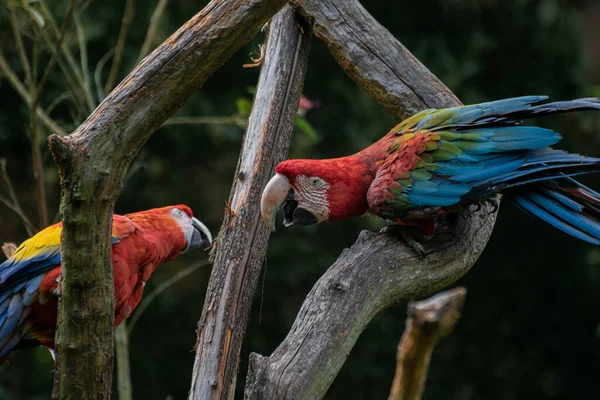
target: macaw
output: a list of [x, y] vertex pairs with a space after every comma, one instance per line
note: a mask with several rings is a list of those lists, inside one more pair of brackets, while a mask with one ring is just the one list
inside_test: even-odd
[[[57, 314], [57, 297], [60, 293], [61, 268], [60, 239], [63, 224], [59, 223], [48, 227], [22, 243], [7, 260], [0, 265], [0, 361], [4, 360], [12, 349], [45, 345], [53, 354]], [[191, 249], [210, 246], [213, 238], [206, 226], [193, 216], [191, 209], [184, 204], [147, 210], [125, 215], [113, 215], [112, 234], [112, 254], [115, 300], [115, 327], [131, 314], [140, 301], [146, 283], [158, 265], [174, 259], [179, 255]]]
[[595, 98], [540, 104], [548, 96], [524, 96], [479, 104], [441, 109], [430, 109], [418, 113], [400, 123], [380, 140], [356, 154], [340, 158], [320, 160], [297, 159], [284, 161], [276, 166], [276, 173], [262, 191], [261, 212], [265, 223], [274, 229], [276, 211], [283, 209], [285, 226], [313, 224], [328, 220], [333, 221], [362, 216], [368, 211], [395, 224], [419, 228], [426, 238], [433, 236], [435, 218], [490, 198], [501, 192], [512, 193], [512, 199], [520, 208], [568, 234], [594, 245], [600, 245], [600, 194], [575, 181], [572, 176], [600, 170], [600, 160], [549, 148], [562, 138], [559, 134], [549, 129], [520, 125], [523, 119], [558, 113], [600, 109], [600, 99]]

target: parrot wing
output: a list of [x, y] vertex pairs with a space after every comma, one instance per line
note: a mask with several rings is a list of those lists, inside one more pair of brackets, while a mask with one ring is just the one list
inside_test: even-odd
[[[8, 259], [0, 265], [0, 360], [18, 343], [25, 332], [24, 319], [30, 314], [32, 304], [38, 297], [45, 275], [51, 270], [61, 265], [60, 245], [60, 237], [63, 225], [59, 223], [45, 229], [22, 243]], [[135, 232], [135, 225], [126, 217], [115, 215], [113, 219], [112, 242], [113, 244]]]
[[542, 96], [528, 96], [468, 106], [437, 110], [426, 110], [402, 122], [390, 134], [391, 144], [370, 188], [367, 197], [371, 211], [385, 219], [410, 219], [411, 213], [423, 219], [423, 209], [431, 210], [456, 206], [462, 202], [487, 197], [503, 189], [534, 182], [552, 180], [600, 169], [599, 160], [548, 148], [560, 140], [561, 136], [554, 131], [532, 126], [515, 126], [524, 118], [554, 113], [593, 109], [600, 110], [600, 99], [584, 99], [533, 106], [532, 104], [547, 98]]

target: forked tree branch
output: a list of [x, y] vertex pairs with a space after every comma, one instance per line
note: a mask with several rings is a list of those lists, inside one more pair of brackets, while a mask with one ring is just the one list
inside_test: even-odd
[[[362, 232], [357, 241], [349, 250], [345, 250], [333, 266], [320, 278], [306, 298], [287, 337], [269, 357], [251, 354], [245, 394], [245, 399], [315, 399], [322, 398], [345, 361], [360, 334], [376, 314], [396, 303], [426, 296], [451, 284], [468, 272], [482, 252], [491, 234], [495, 222], [497, 207], [484, 203], [479, 209], [457, 215], [453, 221], [442, 222], [434, 239], [424, 245], [426, 256], [422, 258], [393, 235]], [[401, 119], [423, 109], [461, 105], [449, 89], [445, 86], [364, 9], [357, 0], [290, 0], [312, 25], [316, 36], [323, 40], [345, 71], [395, 117]]]
[[50, 136], [50, 146], [61, 176], [61, 211], [63, 223], [61, 252], [62, 268], [62, 293], [59, 300], [58, 327], [56, 337], [57, 361], [53, 397], [65, 399], [110, 398], [113, 357], [113, 287], [110, 233], [114, 204], [131, 162], [154, 131], [184, 103], [226, 60], [246, 43], [284, 4], [284, 0], [249, 0], [233, 2], [225, 0], [214, 0], [185, 24], [132, 71], [73, 134], [66, 137]]
[[443, 226], [432, 240], [424, 244], [426, 255], [423, 259], [392, 234], [382, 234], [363, 231], [354, 245], [342, 253], [340, 257], [318, 281], [306, 298], [287, 337], [269, 358], [255, 353], [251, 354], [245, 395], [245, 399], [317, 399], [322, 398], [345, 361], [359, 336], [373, 317], [383, 310], [397, 303], [424, 297], [451, 284], [468, 272], [483, 250], [491, 233], [495, 217], [491, 206], [484, 204], [480, 212], [468, 217], [458, 217], [453, 225]]
[[275, 165], [286, 157], [303, 84], [307, 64], [310, 31], [303, 21], [299, 20], [294, 10], [287, 5], [270, 22], [266, 53], [259, 80], [228, 204], [221, 229], [212, 251], [213, 267], [201, 317], [198, 326], [198, 337], [191, 389], [189, 399], [199, 400], [220, 399], [233, 399], [241, 347], [246, 328], [257, 283], [266, 252], [269, 235], [269, 230], [260, 217], [260, 199], [262, 190], [273, 172]]

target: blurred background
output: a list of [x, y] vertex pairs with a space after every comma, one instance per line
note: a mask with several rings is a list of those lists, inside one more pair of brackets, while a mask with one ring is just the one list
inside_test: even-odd
[[[600, 391], [600, 250], [580, 242], [534, 220], [506, 202], [501, 207], [495, 231], [482, 257], [468, 275], [457, 283], [468, 288], [467, 302], [458, 329], [435, 350], [425, 391], [424, 399], [558, 399], [587, 398]], [[600, 1], [520, 0], [422, 0], [417, 2], [363, 1], [366, 8], [467, 104], [527, 94], [546, 94], [556, 100], [600, 95]], [[118, 214], [184, 202], [217, 234], [238, 158], [245, 120], [259, 68], [242, 68], [265, 37], [260, 33], [195, 94], [170, 121], [152, 136], [135, 162], [115, 208]], [[29, 111], [6, 72], [9, 67], [28, 91], [26, 74], [11, 23], [16, 25], [30, 61], [33, 79], [40, 79], [56, 43], [56, 26], [61, 27], [67, 0], [35, 1], [2, 0], [0, 11], [0, 49], [4, 67], [0, 73], [0, 157], [5, 168], [0, 181], [0, 196], [10, 200], [8, 178], [31, 224], [40, 229], [40, 196], [36, 188], [35, 169], [37, 152], [50, 223], [57, 215], [59, 196], [58, 174], [46, 144], [47, 128], [39, 123], [32, 140]], [[279, 230], [271, 239], [266, 267], [261, 277], [242, 354], [237, 393], [242, 396], [250, 351], [269, 355], [286, 335], [307, 292], [345, 247], [351, 246], [361, 229], [380, 229], [382, 221], [365, 217], [340, 223]], [[193, 365], [196, 323], [201, 313], [210, 267], [199, 268], [161, 292], [140, 316], [129, 337], [134, 399], [186, 399]], [[313, 39], [304, 95], [320, 104], [298, 120], [289, 156], [316, 158], [339, 156], [360, 150], [386, 133], [396, 122], [346, 76], [321, 42]], [[124, 12], [123, 0], [81, 1], [63, 45], [73, 57], [63, 56], [50, 75], [39, 103], [58, 124], [70, 132], [81, 123], [105, 94]], [[395, 368], [396, 347], [404, 328], [405, 304], [399, 304], [376, 317], [364, 331], [325, 398], [330, 399], [378, 399], [388, 395]], [[135, 2], [120, 66], [113, 74], [117, 84], [137, 63], [150, 25], [154, 30], [149, 42], [151, 50], [203, 7], [207, 1], [171, 0], [158, 20], [150, 24], [157, 0]], [[47, 399], [51, 391], [53, 362], [48, 352], [41, 348], [12, 352], [9, 365], [0, 366], [0, 399]], [[563, 133], [562, 149], [600, 157], [600, 114], [582, 113], [533, 121]], [[157, 269], [146, 287], [146, 296], [164, 282], [208, 255], [196, 251]], [[24, 240], [29, 236], [18, 214], [0, 203], [0, 242]], [[584, 181], [599, 190], [600, 176], [591, 176]]]

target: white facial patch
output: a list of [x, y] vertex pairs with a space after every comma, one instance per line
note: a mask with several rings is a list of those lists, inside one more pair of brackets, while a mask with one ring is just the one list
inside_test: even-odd
[[191, 242], [194, 230], [192, 223], [192, 218], [188, 216], [188, 214], [181, 210], [177, 208], [173, 208], [170, 212], [171, 217], [175, 220], [182, 229], [187, 246], [186, 245], [186, 250]]
[[327, 198], [327, 193], [330, 186], [326, 181], [318, 177], [310, 177], [303, 175], [298, 175], [296, 178], [296, 186], [298, 187], [299, 191], [297, 200], [299, 204], [299, 206], [313, 212], [320, 222], [328, 219], [329, 213], [329, 204]]

